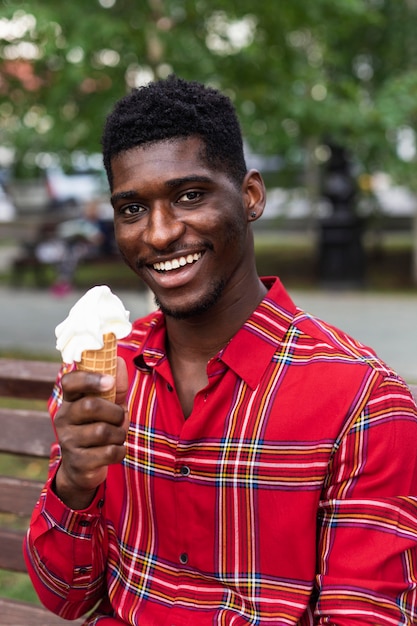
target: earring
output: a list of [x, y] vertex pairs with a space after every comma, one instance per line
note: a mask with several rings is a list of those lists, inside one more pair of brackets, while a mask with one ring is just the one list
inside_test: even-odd
[[257, 212], [253, 211], [250, 213], [250, 217], [252, 218], [255, 218], [256, 217], [256, 213]]

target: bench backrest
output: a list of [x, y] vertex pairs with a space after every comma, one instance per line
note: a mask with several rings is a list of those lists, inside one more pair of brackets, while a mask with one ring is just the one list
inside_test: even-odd
[[[0, 398], [5, 399], [0, 408], [0, 451], [3, 463], [9, 475], [0, 475], [0, 568], [18, 572], [26, 572], [22, 551], [23, 536], [28, 523], [28, 519], [39, 496], [46, 474], [50, 448], [54, 436], [50, 418], [46, 410], [46, 402], [50, 395], [59, 367], [59, 363], [50, 363], [20, 360], [0, 359]], [[0, 623], [10, 626], [64, 626], [70, 622], [53, 614], [38, 604], [11, 599], [0, 596]], [[38, 481], [28, 478], [18, 478], [16, 469], [17, 461], [27, 460], [27, 466], [23, 476], [33, 476], [35, 466], [43, 465]], [[81, 626], [84, 620], [80, 619], [70, 623], [76, 626]]]
[[[0, 359], [0, 397], [5, 397], [24, 399], [31, 401], [38, 400], [44, 401], [44, 408], [0, 408], [0, 452], [29, 458], [48, 459], [54, 435], [49, 415], [46, 410], [46, 402], [49, 397], [59, 369], [58, 363], [9, 359]], [[29, 517], [39, 496], [43, 481], [0, 475], [0, 513], [7, 513], [19, 518]], [[9, 526], [0, 524], [0, 568], [22, 572], [26, 571], [22, 553], [22, 542], [26, 525], [13, 523]], [[417, 402], [417, 384], [410, 387]]]
[[[15, 458], [27, 458], [28, 462], [33, 462], [33, 458], [38, 459], [48, 459], [54, 435], [50, 418], [46, 409], [46, 402], [51, 392], [59, 367], [59, 363], [54, 363], [9, 359], [0, 359], [0, 397], [27, 400], [23, 408], [9, 408], [9, 401], [4, 400], [4, 406], [0, 406], [0, 453], [9, 453], [11, 466]], [[22, 551], [22, 542], [27, 519], [30, 515], [39, 496], [43, 484], [42, 480], [33, 480], [29, 478], [18, 478], [10, 471], [8, 476], [0, 475], [0, 513], [13, 515], [10, 521], [4, 515], [0, 528], [0, 568], [21, 572], [26, 572]], [[36, 409], [32, 406], [36, 404], [40, 405]], [[18, 518], [23, 518], [20, 523]], [[33, 401], [44, 401], [39, 403]]]

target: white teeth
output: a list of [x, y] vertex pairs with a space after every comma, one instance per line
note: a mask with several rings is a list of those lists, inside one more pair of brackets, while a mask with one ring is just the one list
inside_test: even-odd
[[197, 261], [201, 258], [202, 254], [200, 253], [195, 253], [193, 254], [188, 254], [186, 257], [182, 256], [177, 259], [173, 259], [169, 261], [163, 262], [158, 262], [153, 264], [153, 268], [158, 271], [168, 271], [182, 267], [188, 264], [192, 264], [193, 262]]

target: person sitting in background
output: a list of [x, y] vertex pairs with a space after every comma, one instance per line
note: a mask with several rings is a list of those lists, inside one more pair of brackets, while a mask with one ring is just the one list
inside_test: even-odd
[[83, 215], [81, 217], [65, 221], [58, 225], [56, 231], [56, 236], [60, 249], [60, 254], [55, 262], [57, 270], [57, 276], [55, 281], [51, 288], [53, 294], [59, 296], [65, 295], [71, 291], [75, 272], [80, 263], [85, 260], [99, 257], [101, 252], [101, 246], [104, 240], [104, 235], [100, 226], [98, 211], [98, 205], [96, 201], [92, 200], [85, 206]]
[[[28, 570], [41, 601], [52, 611], [70, 620], [86, 614], [85, 625], [304, 625], [414, 625], [417, 613], [417, 408], [404, 381], [369, 348], [296, 306], [278, 278], [257, 276], [252, 225], [264, 213], [265, 189], [260, 173], [246, 168], [239, 124], [231, 101], [216, 90], [172, 76], [135, 90], [120, 100], [106, 121], [103, 138], [104, 160], [111, 190], [117, 244], [126, 263], [152, 289], [159, 309], [134, 323], [132, 334], [119, 342], [119, 369], [116, 379], [101, 374], [63, 370], [49, 404], [58, 443], [53, 447], [49, 477], [33, 513], [24, 548]], [[116, 384], [116, 404], [100, 398], [98, 394]]]

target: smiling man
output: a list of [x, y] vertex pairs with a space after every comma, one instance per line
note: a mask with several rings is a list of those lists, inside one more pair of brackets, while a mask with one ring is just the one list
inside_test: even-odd
[[[414, 624], [417, 613], [417, 409], [404, 382], [370, 350], [342, 332], [298, 309], [277, 278], [257, 276], [251, 223], [262, 215], [266, 193], [260, 173], [246, 168], [239, 124], [230, 100], [217, 91], [173, 77], [134, 91], [118, 102], [106, 121], [102, 149], [113, 202], [116, 239], [125, 262], [153, 291], [159, 310], [134, 323], [131, 336], [119, 342], [118, 378], [78, 371], [60, 375], [50, 406], [59, 445], [54, 447], [49, 477], [33, 515], [24, 550], [28, 569], [40, 599], [53, 611], [71, 620], [87, 613], [85, 625], [185, 626], [304, 625]], [[96, 393], [116, 383], [116, 404], [99, 398]]]
[[[201, 137], [185, 137], [174, 140], [162, 140], [149, 145], [132, 148], [116, 156], [112, 162], [112, 200], [115, 211], [114, 221], [118, 245], [125, 260], [143, 279], [154, 293], [158, 304], [168, 319], [190, 318], [210, 310], [220, 302], [228, 308], [236, 297], [239, 302], [239, 323], [243, 322], [252, 311], [265, 291], [256, 273], [250, 223], [262, 214], [265, 196], [263, 183], [257, 171], [252, 171], [234, 181], [230, 173], [214, 170], [204, 161], [204, 143]], [[247, 290], [242, 290], [242, 281], [247, 283]], [[242, 187], [246, 195], [242, 199]]]

